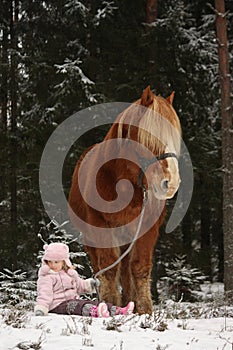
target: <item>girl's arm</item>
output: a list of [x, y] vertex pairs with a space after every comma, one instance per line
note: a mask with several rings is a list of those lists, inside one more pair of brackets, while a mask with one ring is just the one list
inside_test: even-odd
[[76, 282], [77, 287], [77, 291], [79, 295], [84, 294], [84, 293], [91, 294], [94, 292], [95, 292], [94, 283], [93, 285], [94, 280], [95, 279], [91, 278], [85, 280], [79, 277], [79, 276], [76, 270], [72, 269], [69, 269], [68, 272], [68, 274], [74, 278]]
[[49, 310], [49, 307], [53, 300], [53, 289], [52, 280], [48, 275], [44, 276], [41, 275], [38, 280], [37, 283], [37, 303], [34, 310], [36, 315], [47, 315]]

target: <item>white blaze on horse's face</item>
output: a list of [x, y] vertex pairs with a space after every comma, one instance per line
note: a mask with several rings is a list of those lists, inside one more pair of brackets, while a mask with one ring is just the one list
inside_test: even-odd
[[149, 179], [149, 188], [155, 197], [161, 200], [164, 200], [172, 198], [178, 190], [180, 182], [180, 177], [179, 173], [178, 160], [174, 157], [169, 157], [159, 161], [155, 163], [150, 165], [148, 169], [147, 175]]
[[[168, 166], [167, 170], [168, 174], [162, 181], [161, 186], [162, 189], [165, 189], [165, 195], [166, 199], [169, 199], [173, 197], [177, 191], [181, 180], [180, 179], [179, 170], [178, 161], [176, 158], [172, 157], [166, 159]], [[163, 185], [165, 180], [166, 182], [166, 186]]]

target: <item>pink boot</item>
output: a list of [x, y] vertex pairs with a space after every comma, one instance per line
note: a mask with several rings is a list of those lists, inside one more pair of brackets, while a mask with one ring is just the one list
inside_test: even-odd
[[128, 305], [122, 308], [123, 307], [116, 307], [116, 315], [131, 315], [133, 313], [134, 307], [134, 303], [135, 302], [131, 301], [127, 304]]
[[108, 308], [106, 304], [102, 302], [103, 303], [101, 303], [97, 306], [94, 305], [90, 310], [90, 316], [95, 317], [109, 317], [109, 313]]

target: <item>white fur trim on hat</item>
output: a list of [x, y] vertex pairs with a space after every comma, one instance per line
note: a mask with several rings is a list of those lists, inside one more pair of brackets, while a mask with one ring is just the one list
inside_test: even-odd
[[45, 244], [44, 247], [45, 253], [43, 257], [43, 261], [47, 260], [48, 261], [55, 261], [55, 260], [59, 261], [64, 260], [67, 266], [70, 267], [72, 266], [71, 262], [69, 258], [69, 248], [66, 244], [57, 242], [55, 243]]

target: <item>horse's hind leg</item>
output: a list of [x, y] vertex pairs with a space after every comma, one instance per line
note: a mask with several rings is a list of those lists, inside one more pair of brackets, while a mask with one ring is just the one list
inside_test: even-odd
[[[119, 264], [105, 272], [98, 277], [101, 282], [99, 292], [100, 301], [103, 301], [112, 303], [115, 305], [121, 305], [121, 297], [119, 287], [119, 274], [120, 266]], [[92, 261], [93, 266], [95, 273], [109, 266], [116, 261], [119, 256], [119, 248], [95, 248], [95, 261], [96, 262]]]

